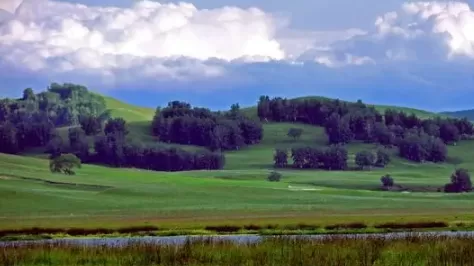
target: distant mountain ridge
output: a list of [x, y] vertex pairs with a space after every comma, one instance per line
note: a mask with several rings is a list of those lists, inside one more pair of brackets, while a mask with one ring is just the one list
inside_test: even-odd
[[450, 116], [458, 118], [463, 118], [465, 117], [472, 121], [474, 121], [474, 109], [470, 109], [466, 110], [454, 111], [446, 112], [442, 112], [439, 114], [447, 115], [445, 116]]

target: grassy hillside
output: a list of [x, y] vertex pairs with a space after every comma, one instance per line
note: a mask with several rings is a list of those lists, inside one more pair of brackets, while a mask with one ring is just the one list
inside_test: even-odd
[[[465, 141], [449, 147], [449, 161], [444, 164], [417, 164], [392, 156], [392, 162], [387, 168], [368, 171], [347, 171], [333, 172], [317, 170], [282, 170], [282, 182], [269, 182], [265, 179], [272, 170], [274, 149], [298, 146], [325, 146], [326, 136], [322, 128], [288, 123], [271, 123], [264, 125], [264, 137], [261, 144], [226, 153], [226, 168], [219, 171], [198, 171], [171, 173], [155, 172], [133, 169], [117, 169], [98, 166], [84, 165], [74, 177], [50, 174], [47, 160], [36, 158], [0, 154], [0, 194], [4, 200], [0, 201], [0, 228], [31, 226], [72, 226], [103, 227], [133, 225], [150, 223], [175, 228], [196, 228], [204, 225], [236, 223], [276, 224], [313, 223], [319, 224], [358, 221], [372, 223], [384, 221], [431, 220], [464, 221], [473, 219], [474, 194], [450, 195], [434, 191], [449, 181], [450, 175], [457, 166], [474, 171], [474, 141]], [[157, 141], [150, 135], [149, 124], [155, 110], [132, 106], [110, 98], [106, 98], [107, 106], [115, 117], [124, 117], [130, 124], [132, 137], [148, 141]], [[396, 183], [410, 189], [408, 193], [379, 191], [381, 175], [391, 174]], [[377, 148], [371, 144], [355, 143], [348, 145], [351, 166], [356, 151]], [[301, 127], [305, 132], [298, 141], [286, 137], [289, 127]], [[418, 115], [432, 116], [431, 113], [416, 110]], [[197, 147], [180, 146], [192, 149]], [[378, 106], [380, 110], [388, 107]]]
[[155, 113], [155, 110], [151, 108], [140, 107], [128, 104], [110, 97], [104, 97], [106, 103], [107, 109], [110, 110], [113, 117], [123, 117], [126, 121], [130, 122], [151, 121]]
[[[303, 222], [324, 223], [347, 221], [364, 221], [368, 223], [384, 221], [444, 219], [451, 221], [470, 220], [474, 206], [474, 194], [454, 195], [432, 192], [421, 192], [406, 193], [377, 191], [381, 176], [389, 172], [394, 178], [396, 183], [409, 187], [429, 191], [448, 182], [450, 174], [457, 165], [474, 171], [474, 141], [466, 141], [457, 146], [450, 147], [451, 164], [426, 164], [420, 165], [397, 159], [387, 168], [370, 171], [351, 171], [339, 172], [284, 170], [282, 182], [274, 183], [265, 180], [272, 167], [272, 156], [274, 147], [289, 147], [295, 145], [325, 145], [325, 135], [321, 128], [300, 125], [306, 131], [300, 140], [292, 141], [285, 134], [291, 124], [266, 124], [264, 141], [259, 145], [227, 153], [227, 164], [225, 169], [220, 171], [201, 171], [169, 173], [129, 169], [118, 169], [86, 165], [78, 171], [78, 175], [71, 177], [49, 173], [48, 160], [0, 154], [0, 194], [5, 200], [0, 201], [0, 228], [27, 226], [115, 226], [150, 223], [176, 228], [191, 228], [211, 224], [246, 223], [262, 223], [279, 224]], [[351, 154], [362, 149], [369, 149], [375, 146], [363, 144], [353, 144], [348, 146]]]

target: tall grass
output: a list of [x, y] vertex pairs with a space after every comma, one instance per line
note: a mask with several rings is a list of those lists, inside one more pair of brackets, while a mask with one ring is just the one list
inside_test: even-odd
[[131, 243], [121, 246], [81, 246], [63, 243], [49, 244], [11, 244], [7, 246], [0, 246], [0, 265], [71, 265], [111, 265], [115, 266], [128, 265], [188, 265], [192, 266], [213, 265], [254, 265], [263, 266], [270, 265], [274, 266], [287, 265], [349, 265], [353, 266], [388, 265], [472, 265], [474, 258], [474, 238], [460, 237], [433, 237], [409, 236], [401, 239], [371, 238], [356, 238], [334, 237], [319, 239], [299, 239], [286, 237], [266, 239], [255, 243], [240, 243], [205, 239], [194, 241], [189, 240], [181, 245], [165, 245], [145, 243]]

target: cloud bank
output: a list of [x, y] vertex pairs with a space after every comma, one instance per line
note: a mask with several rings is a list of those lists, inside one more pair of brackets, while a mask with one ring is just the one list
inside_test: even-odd
[[[25, 0], [16, 10], [14, 18], [2, 24], [0, 28], [0, 53], [3, 63], [13, 67], [36, 72], [46, 70], [55, 72], [88, 71], [110, 76], [116, 71], [141, 67], [141, 74], [176, 77], [186, 74], [193, 76], [215, 76], [221, 74], [222, 68], [202, 63], [213, 59], [229, 61], [242, 59], [256, 61], [285, 58], [285, 53], [274, 38], [276, 27], [271, 16], [256, 8], [244, 9], [229, 7], [210, 10], [200, 10], [191, 4], [183, 3], [177, 5], [146, 1], [137, 2], [130, 8], [95, 7], [44, 0]], [[189, 59], [186, 63], [181, 58]]]
[[299, 60], [313, 60], [331, 66], [338, 66], [350, 64], [382, 64], [399, 63], [399, 61], [412, 61], [425, 62], [474, 59], [474, 12], [467, 3], [456, 2], [412, 2], [403, 4], [398, 11], [390, 12], [378, 17], [375, 21], [373, 29], [367, 33], [344, 41], [335, 43], [327, 50], [310, 49], [301, 56]]
[[474, 93], [472, 76], [467, 69], [474, 67], [474, 12], [468, 4], [459, 2], [408, 2], [401, 5], [399, 10], [386, 13], [374, 19], [373, 27], [369, 29], [348, 29], [344, 31], [312, 32], [289, 28], [288, 20], [255, 8], [244, 9], [230, 6], [213, 9], [201, 9], [189, 3], [165, 4], [145, 0], [137, 2], [129, 8], [97, 7], [46, 0], [26, 0], [20, 5], [18, 0], [0, 1], [0, 7], [6, 10], [0, 18], [0, 74], [4, 84], [25, 84], [21, 88], [32, 82], [44, 84], [53, 81], [70, 81], [98, 87], [125, 90], [157, 90], [184, 89], [188, 91], [227, 89], [253, 98], [264, 92], [272, 95], [311, 94], [325, 95], [335, 92], [347, 96], [375, 99], [374, 95], [399, 93], [401, 100], [414, 91], [426, 93], [435, 90], [440, 100], [453, 91], [462, 91], [463, 98]]

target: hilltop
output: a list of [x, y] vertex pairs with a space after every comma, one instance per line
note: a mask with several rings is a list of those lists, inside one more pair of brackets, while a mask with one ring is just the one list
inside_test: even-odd
[[[373, 107], [378, 111], [382, 113], [388, 109], [401, 112], [404, 112], [408, 114], [414, 114], [422, 118], [431, 118], [439, 116], [444, 117], [449, 116], [449, 113], [438, 113], [417, 109], [415, 108], [405, 107], [386, 105], [370, 104], [366, 105]], [[302, 97], [292, 98], [295, 100], [310, 100], [331, 101], [335, 99], [319, 96], [308, 96], [306, 97]], [[258, 117], [257, 110], [257, 106], [248, 107], [241, 109], [245, 114], [250, 117]], [[341, 102], [352, 103], [354, 102], [340, 100]], [[456, 117], [462, 118], [462, 115]]]

